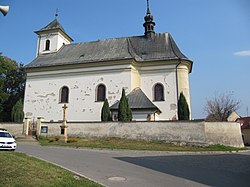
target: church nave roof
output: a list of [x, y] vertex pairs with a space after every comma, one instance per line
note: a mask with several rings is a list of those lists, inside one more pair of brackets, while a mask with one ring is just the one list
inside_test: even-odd
[[139, 36], [119, 38], [100, 40], [92, 42], [85, 42], [73, 44], [65, 45], [57, 52], [53, 53], [40, 55], [29, 64], [25, 67], [28, 68], [45, 67], [54, 66], [74, 64], [78, 64], [96, 62], [101, 62], [114, 60], [133, 59], [139, 62], [149, 61], [166, 60], [172, 60], [181, 59], [190, 60], [184, 55], [183, 55], [177, 46], [172, 37], [169, 33], [155, 33], [153, 38], [149, 38], [145, 36]]

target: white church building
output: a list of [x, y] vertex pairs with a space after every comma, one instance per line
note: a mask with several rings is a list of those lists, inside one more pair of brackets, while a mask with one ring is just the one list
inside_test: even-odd
[[25, 66], [27, 75], [24, 104], [24, 109], [25, 117], [35, 119], [39, 117], [43, 117], [45, 121], [62, 121], [62, 107], [65, 103], [68, 107], [67, 112], [67, 120], [72, 122], [77, 121], [101, 121], [101, 110], [104, 101], [107, 97], [112, 113], [113, 119], [116, 120], [118, 104], [117, 103], [120, 99], [123, 87], [125, 89], [133, 115], [133, 120], [137, 121], [156, 120], [174, 120], [178, 118], [177, 114], [178, 108], [177, 104], [180, 93], [183, 92], [190, 107], [189, 73], [191, 73], [193, 62], [190, 60], [180, 51], [172, 37], [169, 33], [155, 33], [154, 28], [155, 24], [148, 5], [144, 23], [145, 33], [140, 36], [123, 37], [90, 42], [72, 43], [73, 39], [69, 36], [56, 18], [46, 26], [35, 32], [38, 36], [36, 58], [29, 64]]

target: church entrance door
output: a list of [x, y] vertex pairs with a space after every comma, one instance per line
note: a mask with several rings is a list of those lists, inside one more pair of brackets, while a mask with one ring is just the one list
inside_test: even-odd
[[31, 136], [36, 136], [37, 128], [37, 123], [36, 122], [32, 122], [29, 126], [28, 135]]

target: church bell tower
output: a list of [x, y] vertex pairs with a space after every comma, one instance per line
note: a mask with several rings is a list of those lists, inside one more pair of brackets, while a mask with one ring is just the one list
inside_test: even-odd
[[145, 33], [144, 33], [146, 37], [152, 37], [155, 33], [154, 29], [155, 23], [153, 20], [153, 16], [151, 14], [149, 6], [149, 0], [147, 0], [147, 12], [145, 18], [144, 16], [145, 23], [143, 25], [145, 29]]
[[43, 28], [35, 32], [38, 36], [37, 51], [36, 56], [48, 54], [57, 52], [60, 48], [64, 45], [70, 44], [73, 40], [65, 31], [57, 19], [57, 15], [56, 13], [56, 18], [46, 26]]

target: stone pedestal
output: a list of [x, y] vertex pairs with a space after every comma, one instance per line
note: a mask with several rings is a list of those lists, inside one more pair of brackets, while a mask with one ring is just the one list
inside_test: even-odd
[[44, 118], [42, 117], [38, 117], [37, 120], [37, 132], [36, 133], [38, 137], [39, 137], [41, 133], [41, 129], [42, 123], [44, 120]]
[[29, 128], [31, 122], [31, 118], [25, 118], [23, 128], [23, 135], [28, 136]]
[[63, 110], [63, 122], [61, 126], [60, 125], [61, 129], [61, 135], [64, 135], [64, 140], [66, 144], [67, 142], [67, 138], [68, 140], [67, 135], [67, 128], [68, 128], [66, 120], [66, 111], [68, 107], [67, 107], [65, 103], [63, 107], [62, 106]]
[[64, 124], [60, 126], [61, 130], [61, 135], [64, 139], [64, 141], [66, 144], [68, 139], [67, 134], [67, 129], [69, 127]]

